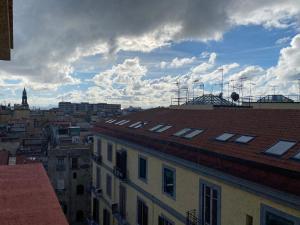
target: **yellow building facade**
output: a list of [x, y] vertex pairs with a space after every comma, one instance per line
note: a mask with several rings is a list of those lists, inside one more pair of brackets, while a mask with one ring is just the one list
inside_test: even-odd
[[[92, 205], [92, 217], [89, 224], [112, 225], [116, 224], [163, 225], [180, 225], [184, 224], [193, 225], [199, 224], [214, 225], [300, 225], [300, 198], [274, 189], [239, 178], [169, 155], [113, 137], [98, 134], [94, 137]], [[125, 154], [126, 172], [117, 170], [120, 162], [117, 155], [122, 152]], [[144, 167], [141, 169], [141, 162]]]

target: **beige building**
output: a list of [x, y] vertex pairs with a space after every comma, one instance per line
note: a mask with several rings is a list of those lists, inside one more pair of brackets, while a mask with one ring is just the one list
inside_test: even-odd
[[90, 224], [112, 225], [116, 224], [161, 225], [197, 224], [212, 225], [300, 225], [300, 148], [298, 135], [300, 131], [300, 110], [268, 110], [233, 108], [221, 108], [210, 110], [199, 110], [165, 109], [161, 108], [141, 112], [116, 119], [109, 120], [98, 125], [94, 141], [92, 205]]

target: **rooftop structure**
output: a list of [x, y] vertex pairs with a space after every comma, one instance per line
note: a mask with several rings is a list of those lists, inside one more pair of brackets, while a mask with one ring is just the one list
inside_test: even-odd
[[[106, 135], [112, 136], [150, 147], [159, 151], [169, 154], [203, 165], [227, 172], [228, 173], [240, 177], [293, 194], [300, 196], [300, 179], [295, 179], [300, 177], [300, 165], [299, 161], [295, 160], [295, 155], [300, 153], [300, 147], [298, 133], [300, 133], [300, 112], [299, 110], [268, 110], [233, 108], [218, 108], [211, 110], [192, 110], [170, 109], [153, 109], [120, 118], [115, 121], [124, 120], [130, 120], [130, 124], [140, 121], [147, 121], [147, 124], [136, 129], [132, 129], [127, 125], [121, 126], [114, 123], [105, 123], [99, 124], [96, 130]], [[294, 144], [275, 157], [274, 154], [269, 154], [267, 150], [281, 140], [286, 140]], [[191, 130], [200, 129], [204, 131], [191, 138], [178, 137], [173, 134], [189, 127]], [[169, 127], [161, 132], [151, 132], [149, 129], [159, 125], [164, 125]], [[227, 138], [223, 137], [219, 140], [217, 137], [226, 133], [232, 134]], [[244, 142], [248, 136], [252, 136], [247, 143], [241, 145], [240, 142]], [[217, 163], [218, 160], [223, 163]]]
[[210, 94], [206, 94], [195, 98], [191, 100], [184, 104], [191, 105], [215, 105], [232, 106], [233, 104], [233, 103], [225, 99], [221, 96]]
[[46, 173], [42, 165], [38, 163], [31, 164], [8, 166], [0, 166], [0, 203], [1, 207], [0, 212], [0, 220], [2, 225], [39, 225], [43, 224], [52, 225], [66, 225], [68, 224], [63, 213]]

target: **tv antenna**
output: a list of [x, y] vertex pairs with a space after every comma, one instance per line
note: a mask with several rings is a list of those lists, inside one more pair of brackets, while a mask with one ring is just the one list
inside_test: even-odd
[[271, 85], [271, 87], [273, 90], [273, 95], [275, 95], [276, 91], [277, 85]]

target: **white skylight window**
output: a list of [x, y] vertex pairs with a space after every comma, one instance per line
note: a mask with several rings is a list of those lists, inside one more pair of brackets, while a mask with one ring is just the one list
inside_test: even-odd
[[136, 129], [141, 127], [147, 124], [147, 122], [141, 122], [141, 123], [133, 127], [134, 128]]
[[215, 138], [217, 139], [215, 140], [222, 141], [227, 141], [228, 140], [236, 134], [226, 133], [224, 133], [219, 136]]
[[274, 155], [279, 156], [283, 155], [285, 153], [296, 144], [296, 142], [290, 141], [280, 141], [278, 142], [267, 150], [264, 152], [266, 153]]
[[164, 126], [163, 124], [158, 124], [160, 125], [157, 125], [149, 129], [149, 131], [154, 131]]
[[297, 154], [293, 156], [293, 160], [294, 159], [300, 160], [300, 152], [297, 153]]
[[128, 127], [132, 128], [140, 124], [141, 122], [142, 124], [142, 121], [138, 121], [138, 122], [132, 124]]
[[188, 133], [184, 135], [184, 138], [190, 139], [198, 135], [203, 132], [203, 129], [197, 129], [193, 130], [193, 131]]
[[297, 154], [293, 156], [293, 159], [300, 160], [300, 152], [297, 153]]
[[108, 120], [104, 123], [109, 123], [113, 120], [111, 118], [110, 120]]
[[185, 128], [173, 134], [175, 136], [179, 137], [188, 132], [192, 130], [191, 128]]
[[235, 140], [235, 142], [242, 143], [247, 143], [254, 139], [254, 137], [252, 136], [243, 135], [239, 137]]
[[117, 122], [116, 121], [115, 125], [118, 125], [123, 122], [127, 120], [122, 120]]
[[117, 124], [121, 126], [127, 124], [129, 121], [130, 123], [130, 120], [127, 120], [123, 121], [124, 122]]
[[165, 131], [172, 127], [173, 126], [168, 125], [167, 126], [163, 126], [163, 127], [157, 130], [154, 131], [160, 133]]
[[112, 123], [118, 120], [114, 119], [109, 122], [107, 123]]

